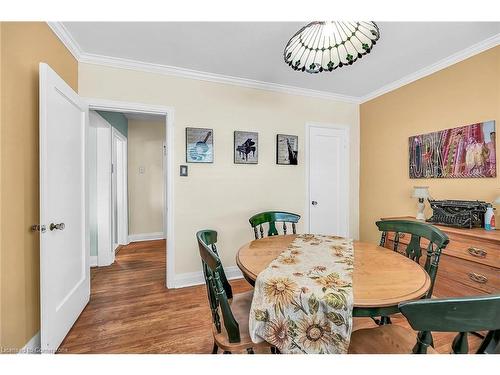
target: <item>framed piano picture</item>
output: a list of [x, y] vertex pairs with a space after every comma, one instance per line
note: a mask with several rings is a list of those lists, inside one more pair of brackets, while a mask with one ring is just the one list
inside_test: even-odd
[[258, 164], [258, 132], [238, 131], [234, 131], [234, 164]]

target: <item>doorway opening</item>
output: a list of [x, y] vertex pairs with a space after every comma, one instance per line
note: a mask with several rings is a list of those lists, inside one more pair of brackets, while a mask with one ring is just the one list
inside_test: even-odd
[[89, 99], [89, 137], [88, 141], [89, 179], [89, 220], [91, 265], [100, 267], [114, 264], [116, 253], [132, 242], [155, 240], [166, 240], [172, 253], [167, 252], [168, 262], [166, 276], [166, 287], [173, 287], [173, 241], [172, 198], [172, 187], [171, 172], [173, 136], [173, 110], [165, 107], [138, 105]]
[[90, 202], [97, 206], [90, 210], [90, 224], [95, 223], [97, 236], [91, 236], [90, 243], [91, 256], [97, 256], [97, 266], [106, 266], [114, 263], [116, 252], [131, 242], [154, 240], [164, 240], [166, 236], [165, 230], [166, 206], [165, 200], [166, 184], [165, 120], [164, 116], [141, 113], [90, 111], [90, 127], [94, 129], [89, 142], [95, 144], [89, 149], [94, 150], [95, 166], [91, 173], [95, 175], [89, 188]]

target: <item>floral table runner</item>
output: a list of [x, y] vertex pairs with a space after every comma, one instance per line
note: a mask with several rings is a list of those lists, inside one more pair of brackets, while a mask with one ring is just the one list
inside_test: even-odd
[[352, 240], [334, 236], [304, 234], [299, 236], [257, 277], [250, 314], [249, 325], [251, 338], [256, 343], [266, 341], [278, 348], [283, 353], [347, 353], [352, 327], [352, 313], [353, 303], [352, 280], [354, 257], [354, 250]]

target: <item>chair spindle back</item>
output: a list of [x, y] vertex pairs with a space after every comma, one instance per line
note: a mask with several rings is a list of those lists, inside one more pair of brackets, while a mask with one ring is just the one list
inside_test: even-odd
[[218, 332], [221, 333], [221, 320], [219, 310], [222, 315], [223, 323], [228, 335], [230, 342], [240, 342], [240, 337], [239, 324], [235, 319], [230, 307], [229, 300], [233, 296], [231, 287], [227, 279], [218, 254], [216, 246], [217, 238], [217, 232], [213, 230], [200, 230], [196, 235], [198, 243], [207, 290], [209, 303], [211, 309], [213, 322]]
[[452, 351], [456, 354], [465, 354], [469, 351], [467, 336], [468, 332], [489, 331], [481, 343], [477, 353], [495, 353], [500, 354], [500, 294], [457, 298], [419, 300], [400, 304], [399, 309], [407, 319], [413, 329], [419, 332], [413, 352], [417, 354], [425, 354], [432, 341], [431, 331], [438, 332], [458, 332], [452, 343]]
[[266, 212], [259, 213], [253, 216], [249, 220], [250, 224], [254, 230], [255, 239], [264, 238], [264, 231], [263, 224], [268, 223], [269, 227], [267, 232], [267, 236], [271, 236], [278, 235], [279, 233], [275, 224], [281, 222], [282, 224], [283, 234], [287, 235], [287, 223], [291, 223], [292, 233], [296, 235], [296, 224], [300, 219], [300, 215], [294, 214], [294, 213], [274, 211], [268, 211]]
[[425, 298], [430, 298], [432, 295], [434, 284], [437, 273], [441, 253], [446, 247], [449, 242], [448, 236], [436, 227], [425, 223], [409, 220], [384, 220], [376, 222], [378, 229], [382, 232], [380, 246], [385, 247], [387, 240], [388, 232], [395, 232], [392, 249], [398, 252], [401, 238], [407, 234], [411, 235], [410, 240], [406, 246], [405, 253], [407, 257], [416, 262], [419, 263], [422, 255], [421, 240], [423, 238], [429, 241], [425, 251], [426, 255], [424, 268], [431, 278], [431, 286]]

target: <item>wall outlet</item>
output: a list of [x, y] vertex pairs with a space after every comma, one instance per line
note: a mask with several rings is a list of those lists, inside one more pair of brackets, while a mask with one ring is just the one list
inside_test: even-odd
[[145, 168], [144, 166], [140, 166], [139, 169], [139, 174], [145, 174]]

